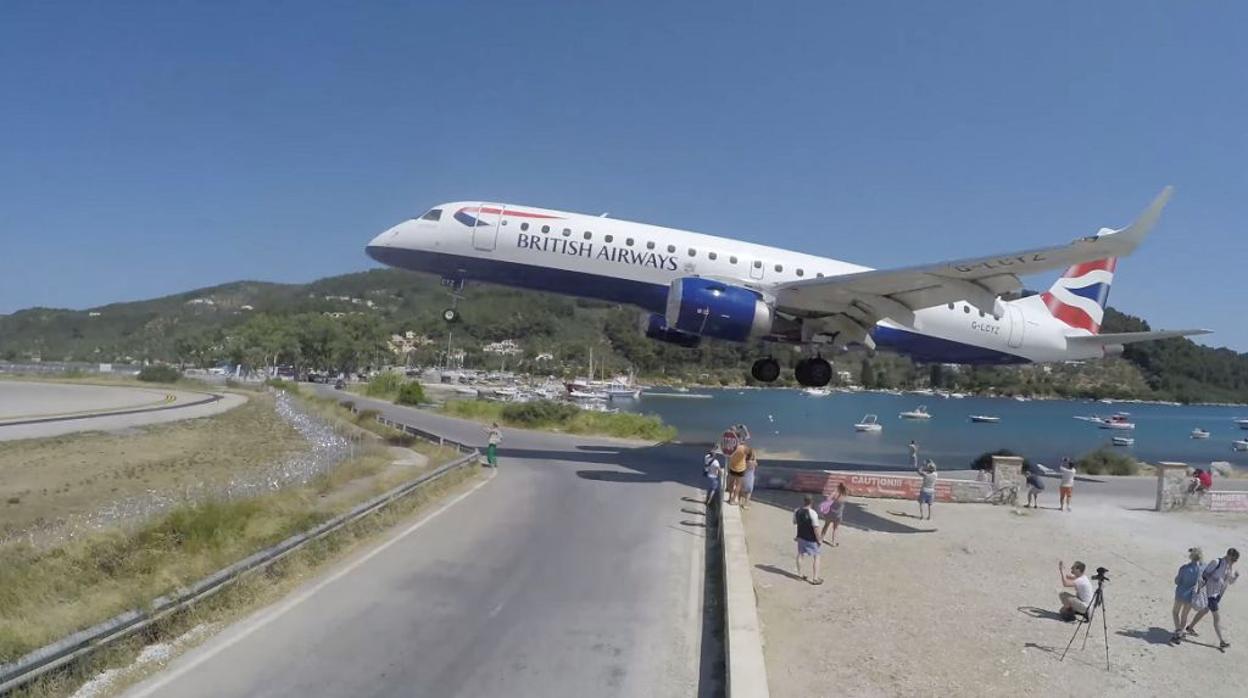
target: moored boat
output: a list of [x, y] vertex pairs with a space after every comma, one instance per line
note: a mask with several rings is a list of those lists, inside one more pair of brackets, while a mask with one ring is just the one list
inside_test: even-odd
[[854, 425], [855, 430], [861, 432], [877, 432], [882, 431], [882, 426], [878, 421], [877, 415], [873, 414], [866, 414], [860, 421]]
[[1122, 436], [1113, 436], [1112, 441], [1113, 445], [1118, 446], [1130, 446], [1134, 444], [1134, 438], [1130, 437]]
[[970, 421], [977, 423], [999, 423], [1001, 418], [998, 416], [980, 415], [970, 415]]
[[914, 410], [906, 411], [899, 413], [899, 417], [904, 419], [921, 420], [926, 420], [932, 418], [925, 405], [922, 405]]
[[1232, 442], [1232, 449], [1235, 451], [1248, 451], [1248, 440], [1240, 439]]
[[1190, 435], [1191, 439], [1208, 439], [1210, 435], [1210, 432], [1202, 428], [1196, 427], [1198, 428], [1193, 429]]

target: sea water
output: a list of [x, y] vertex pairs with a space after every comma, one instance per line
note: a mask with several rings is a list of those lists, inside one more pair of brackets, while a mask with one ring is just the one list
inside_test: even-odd
[[[640, 400], [617, 400], [613, 405], [625, 411], [654, 413], [678, 430], [680, 441], [711, 442], [730, 424], [746, 423], [758, 448], [782, 458], [909, 467], [908, 442], [913, 439], [919, 447], [920, 458], [933, 458], [942, 469], [962, 469], [983, 452], [1006, 448], [1044, 464], [1056, 466], [1062, 456], [1076, 457], [1104, 446], [1148, 462], [1175, 461], [1197, 465], [1226, 460], [1239, 467], [1248, 467], [1248, 452], [1233, 452], [1231, 442], [1248, 436], [1233, 420], [1248, 417], [1248, 408], [1052, 400], [1019, 401], [1008, 398], [947, 398], [907, 393], [835, 392], [823, 397], [791, 389], [698, 390], [710, 399], [643, 395]], [[1136, 425], [1134, 430], [1106, 430], [1075, 417], [1112, 414], [1125, 411]], [[877, 415], [883, 427], [881, 433], [856, 432], [852, 426], [868, 413]], [[912, 410], [924, 404], [933, 417], [928, 420], [900, 419], [899, 413]], [[972, 423], [969, 415], [1000, 416], [1000, 423]], [[1112, 436], [1134, 437], [1134, 446], [1112, 446]], [[1211, 432], [1207, 440], [1191, 439], [1190, 433], [1198, 426]]]

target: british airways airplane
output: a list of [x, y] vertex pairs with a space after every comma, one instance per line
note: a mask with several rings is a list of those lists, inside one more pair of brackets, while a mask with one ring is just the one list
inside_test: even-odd
[[[755, 339], [801, 345], [814, 354], [796, 363], [795, 378], [803, 386], [824, 386], [831, 380], [832, 366], [817, 352], [855, 345], [904, 353], [923, 363], [1006, 364], [1087, 359], [1120, 353], [1127, 343], [1206, 333], [1205, 329], [1102, 334], [1099, 330], [1117, 259], [1134, 251], [1158, 219], [1172, 191], [1168, 186], [1135, 222], [1120, 230], [1103, 230], [1065, 245], [891, 269], [872, 269], [837, 260], [710, 235], [602, 217], [500, 203], [456, 202], [439, 205], [378, 235], [366, 248], [367, 255], [388, 266], [440, 274], [448, 285], [458, 288], [469, 279], [639, 306], [646, 337], [691, 348], [705, 337], [739, 342]], [[1006, 301], [1001, 296], [1022, 289], [1021, 276], [1064, 268], [1066, 273], [1044, 294]], [[779, 377], [780, 365], [773, 357], [762, 357], [751, 367], [754, 378], [768, 383]], [[447, 321], [458, 319], [454, 305], [443, 313]]]

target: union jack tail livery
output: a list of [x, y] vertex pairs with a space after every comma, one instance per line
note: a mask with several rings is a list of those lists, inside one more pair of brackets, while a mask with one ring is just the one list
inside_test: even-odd
[[1074, 329], [1086, 331], [1094, 335], [1098, 333], [1104, 316], [1104, 311], [1117, 261], [1115, 257], [1073, 265], [1041, 296], [1045, 305], [1054, 317]]

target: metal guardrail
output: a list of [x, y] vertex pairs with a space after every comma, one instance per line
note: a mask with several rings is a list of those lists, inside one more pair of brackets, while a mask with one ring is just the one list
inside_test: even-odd
[[480, 455], [476, 449], [391, 420], [384, 420], [387, 425], [439, 444], [453, 446], [465, 455], [432, 471], [377, 496], [330, 520], [247, 557], [187, 587], [156, 599], [146, 608], [127, 611], [111, 619], [76, 633], [30, 653], [11, 663], [0, 665], [0, 694], [5, 693], [94, 650], [133, 634], [168, 614], [184, 609], [222, 589], [245, 574], [263, 569], [303, 546], [383, 508], [389, 504], [458, 469], [479, 461]]

